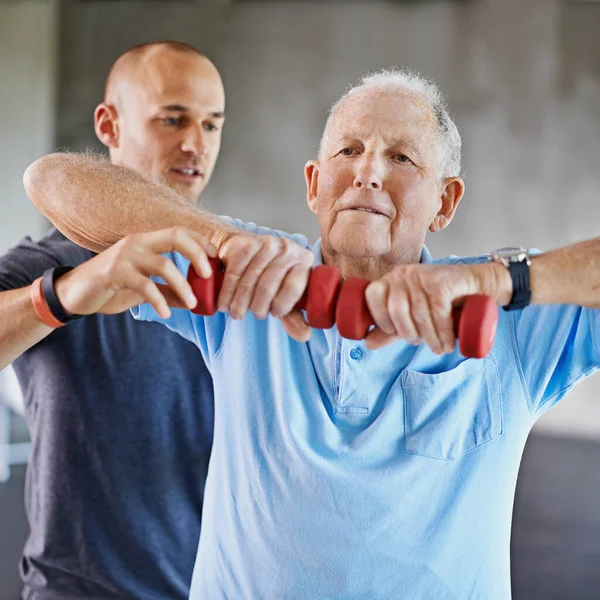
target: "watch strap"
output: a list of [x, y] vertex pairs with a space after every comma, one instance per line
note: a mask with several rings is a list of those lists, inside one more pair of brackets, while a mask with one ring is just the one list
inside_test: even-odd
[[42, 276], [33, 282], [30, 289], [30, 296], [35, 311], [39, 319], [46, 325], [55, 329], [66, 325], [60, 321], [54, 316], [47, 303], [42, 290]]
[[530, 267], [529, 260], [509, 262], [508, 269], [512, 280], [513, 288], [513, 292], [511, 300], [509, 304], [502, 308], [507, 311], [524, 309], [530, 302], [531, 298], [530, 273]]
[[46, 270], [42, 277], [42, 293], [49, 308], [55, 318], [63, 324], [79, 319], [82, 315], [71, 314], [66, 311], [59, 300], [55, 290], [55, 283], [58, 278], [72, 270], [75, 267], [67, 266], [63, 266]]

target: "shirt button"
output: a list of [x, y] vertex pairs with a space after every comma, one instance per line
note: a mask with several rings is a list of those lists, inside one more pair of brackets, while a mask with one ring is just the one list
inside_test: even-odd
[[350, 356], [352, 360], [357, 361], [361, 359], [363, 353], [360, 347], [354, 347], [350, 352]]

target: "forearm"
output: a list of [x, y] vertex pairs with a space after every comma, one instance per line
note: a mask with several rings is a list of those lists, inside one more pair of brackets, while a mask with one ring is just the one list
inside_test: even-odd
[[54, 330], [40, 321], [34, 309], [30, 293], [30, 286], [0, 293], [0, 369], [5, 367]]
[[[532, 293], [531, 304], [570, 304], [596, 308], [600, 308], [600, 238], [595, 238], [531, 257], [530, 282]], [[473, 266], [473, 270], [479, 282], [480, 292], [491, 296], [501, 305], [508, 304], [512, 295], [512, 284], [507, 268], [495, 262]]]
[[539, 304], [572, 304], [594, 308], [600, 307], [600, 238], [595, 238], [532, 257], [531, 273], [532, 303]]
[[174, 226], [186, 226], [204, 235], [218, 248], [227, 236], [235, 229], [217, 217], [192, 205], [168, 186], [153, 182], [129, 169], [112, 164], [100, 158], [83, 154], [65, 154], [57, 153], [42, 158], [33, 163], [25, 172], [24, 183], [26, 191], [33, 203], [63, 234], [76, 243], [97, 252], [103, 250], [129, 234], [166, 228]]

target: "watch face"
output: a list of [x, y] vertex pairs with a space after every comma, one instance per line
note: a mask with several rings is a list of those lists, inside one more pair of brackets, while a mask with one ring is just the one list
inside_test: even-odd
[[494, 251], [493, 254], [496, 258], [504, 261], [513, 262], [517, 262], [525, 260], [527, 256], [527, 250], [522, 247], [505, 247]]

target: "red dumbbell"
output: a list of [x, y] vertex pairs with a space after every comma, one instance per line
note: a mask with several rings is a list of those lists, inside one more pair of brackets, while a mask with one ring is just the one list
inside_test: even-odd
[[[311, 274], [308, 285], [302, 297], [294, 307], [300, 310], [307, 310], [307, 319], [311, 327], [322, 329], [332, 328], [335, 323], [336, 313], [335, 309], [342, 282], [338, 270], [334, 267], [321, 265], [315, 268]], [[205, 316], [213, 316], [218, 308], [217, 303], [224, 276], [223, 265], [218, 258], [209, 258], [213, 276], [207, 279], [199, 277], [191, 265], [188, 271], [187, 279], [198, 302], [192, 312]]]
[[307, 287], [302, 297], [295, 306], [295, 309], [305, 310], [307, 314], [307, 321], [311, 327], [319, 329], [330, 329], [336, 322], [336, 304], [342, 287], [341, 275], [335, 267], [324, 265], [319, 265], [312, 270]]
[[[490, 297], [483, 295], [472, 295], [467, 297], [463, 306], [452, 309], [452, 315], [455, 335], [458, 339], [460, 352], [466, 357], [475, 358], [484, 358], [489, 352], [494, 342], [498, 323], [498, 306]], [[336, 304], [336, 322], [340, 335], [347, 339], [360, 340], [365, 338], [370, 328], [374, 323], [366, 302], [365, 291], [371, 281], [365, 279], [351, 278], [343, 284]]]
[[[374, 323], [366, 302], [365, 291], [370, 282], [364, 279], [354, 278], [348, 280], [342, 286], [340, 274], [333, 266], [317, 266], [312, 272], [305, 292], [295, 308], [306, 311], [308, 324], [313, 328], [326, 329], [336, 324], [340, 335], [347, 339], [360, 340], [365, 338], [370, 328]], [[498, 320], [498, 311], [496, 303], [489, 297], [481, 295], [468, 296], [462, 307], [453, 309], [454, 332], [459, 341], [459, 348], [464, 357], [481, 358], [488, 354], [494, 342]], [[192, 312], [207, 316], [213, 315], [217, 309], [217, 300], [224, 276], [222, 263], [217, 259], [209, 259], [213, 270], [213, 276], [208, 279], [200, 278], [190, 265], [187, 278], [199, 302]]]

